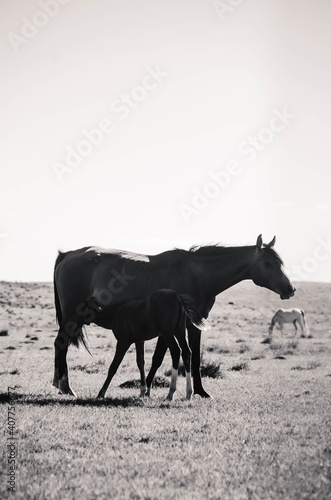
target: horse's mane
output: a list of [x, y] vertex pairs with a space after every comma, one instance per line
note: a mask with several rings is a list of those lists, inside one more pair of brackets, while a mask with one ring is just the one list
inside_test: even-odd
[[[208, 244], [204, 245], [195, 245], [191, 246], [188, 252], [193, 253], [197, 255], [204, 256], [214, 256], [224, 255], [238, 251], [242, 251], [245, 246], [227, 246], [219, 244]], [[264, 244], [263, 247], [263, 251], [272, 258], [276, 260], [280, 265], [283, 265], [283, 261], [279, 254], [272, 248]]]
[[227, 250], [232, 247], [229, 247], [225, 246], [219, 243], [215, 244], [195, 245], [194, 245], [190, 247], [189, 252], [194, 253], [198, 255], [207, 256], [219, 255], [222, 251], [223, 250]]
[[264, 244], [263, 247], [264, 252], [271, 256], [270, 257], [275, 259], [280, 265], [284, 265], [284, 263], [282, 259], [278, 253], [272, 248], [271, 248]]

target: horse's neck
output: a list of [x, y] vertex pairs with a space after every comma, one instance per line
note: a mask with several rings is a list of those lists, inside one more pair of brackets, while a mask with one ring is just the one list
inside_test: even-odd
[[256, 246], [219, 248], [219, 253], [216, 252], [214, 255], [195, 255], [194, 273], [198, 282], [201, 287], [204, 294], [211, 298], [215, 296], [243, 280], [251, 278], [250, 270], [255, 261], [256, 250]]

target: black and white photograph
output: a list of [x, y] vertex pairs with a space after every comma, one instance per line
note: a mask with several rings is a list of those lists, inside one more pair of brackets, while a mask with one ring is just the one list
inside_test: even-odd
[[1, 500], [328, 500], [331, 494], [331, 1], [324, 0], [0, 0], [0, 354]]

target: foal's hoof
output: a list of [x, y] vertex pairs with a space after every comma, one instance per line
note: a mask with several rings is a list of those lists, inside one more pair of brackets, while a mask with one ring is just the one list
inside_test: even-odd
[[143, 398], [145, 397], [147, 392], [146, 390], [146, 386], [142, 386], [140, 389], [140, 391], [139, 398]]

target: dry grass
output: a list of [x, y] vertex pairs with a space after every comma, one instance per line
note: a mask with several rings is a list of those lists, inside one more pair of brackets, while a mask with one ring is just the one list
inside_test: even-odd
[[[130, 349], [103, 402], [94, 399], [105, 378], [116, 345], [111, 333], [93, 326], [90, 341], [93, 357], [71, 348], [68, 357], [72, 384], [80, 399], [58, 395], [52, 385], [55, 327], [51, 285], [1, 283], [0, 288], [1, 328], [8, 329], [9, 335], [0, 339], [1, 376], [3, 392], [0, 396], [3, 436], [7, 440], [7, 385], [16, 389], [11, 405], [15, 407], [18, 432], [17, 491], [14, 498], [23, 499], [85, 498], [90, 499], [205, 499], [328, 499], [331, 491], [330, 381], [331, 369], [331, 334], [328, 316], [323, 312], [331, 310], [330, 285], [299, 284], [296, 298], [292, 299], [291, 306], [304, 308], [313, 338], [293, 338], [289, 328], [283, 339], [276, 330], [271, 344], [261, 344], [267, 333], [268, 322], [281, 303], [274, 294], [245, 283], [231, 289], [220, 296], [211, 315], [212, 329], [203, 336], [206, 365], [221, 368], [222, 378], [204, 378], [204, 386], [215, 398], [207, 401], [195, 396], [189, 403], [185, 399], [185, 379], [179, 378], [177, 395], [172, 403], [164, 402], [167, 391], [166, 387], [154, 388], [150, 399], [138, 399], [138, 388], [120, 388], [119, 384], [138, 379], [134, 348]], [[154, 341], [146, 345], [146, 367], [150, 365]], [[169, 355], [158, 373], [161, 378], [170, 365]], [[2, 480], [0, 498], [7, 498], [6, 485]], [[2, 478], [6, 475], [7, 465], [4, 459], [1, 464]]]

